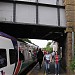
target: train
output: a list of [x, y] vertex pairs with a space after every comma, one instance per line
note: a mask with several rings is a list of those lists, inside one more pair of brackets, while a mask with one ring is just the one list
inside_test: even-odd
[[34, 62], [37, 62], [37, 55], [36, 55], [38, 50], [37, 49], [38, 46], [27, 42], [25, 41], [20, 40], [15, 38], [14, 37], [2, 32], [0, 32], [0, 75], [18, 75], [26, 68], [31, 64]]

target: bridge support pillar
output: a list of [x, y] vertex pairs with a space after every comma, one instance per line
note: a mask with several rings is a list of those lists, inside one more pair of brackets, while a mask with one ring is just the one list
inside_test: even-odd
[[72, 33], [70, 32], [68, 33], [67, 34], [67, 38], [66, 42], [67, 40], [66, 52], [66, 65], [67, 67], [66, 66], [67, 74], [68, 75], [72, 75], [71, 72], [70, 67], [70, 63], [72, 59]]
[[67, 26], [66, 30], [67, 34], [66, 45], [66, 63], [67, 69], [66, 67], [67, 73], [67, 75], [72, 75], [71, 72], [70, 65], [72, 58], [72, 46], [73, 48], [72, 43], [72, 32], [74, 32], [75, 34], [75, 28], [74, 30], [75, 26], [75, 0], [64, 0], [65, 2], [64, 1], [65, 6], [66, 18], [66, 22], [67, 20], [66, 24]]

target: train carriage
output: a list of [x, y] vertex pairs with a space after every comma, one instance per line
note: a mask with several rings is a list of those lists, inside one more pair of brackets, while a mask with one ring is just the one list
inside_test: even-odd
[[35, 59], [37, 58], [33, 59], [35, 56], [34, 55], [34, 51], [38, 52], [34, 49], [38, 48], [36, 46], [30, 43], [22, 41], [23, 40], [17, 40], [17, 39], [2, 32], [0, 32], [0, 75], [18, 75], [22, 73], [26, 68], [34, 62], [35, 62]]
[[14, 75], [14, 69], [15, 71], [16, 64], [18, 60], [18, 54], [17, 51], [18, 53], [17, 49], [18, 51], [17, 47], [18, 49], [17, 44], [17, 40], [15, 38], [8, 35], [2, 32], [0, 32], [0, 75]]

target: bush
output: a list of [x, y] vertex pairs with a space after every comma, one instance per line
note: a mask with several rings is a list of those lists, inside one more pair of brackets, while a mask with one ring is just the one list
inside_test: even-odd
[[73, 72], [75, 69], [75, 60], [74, 58], [71, 62], [70, 67]]

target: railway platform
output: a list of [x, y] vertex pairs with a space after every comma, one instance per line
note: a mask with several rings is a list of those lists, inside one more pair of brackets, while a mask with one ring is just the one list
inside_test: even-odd
[[[45, 69], [44, 66], [45, 68], [44, 63], [43, 63], [41, 70], [39, 67], [38, 62], [34, 67], [27, 75], [46, 75]], [[55, 72], [54, 63], [53, 61], [50, 65], [50, 73], [47, 75], [55, 75]], [[60, 74], [58, 75], [66, 75], [66, 74], [60, 66]]]

